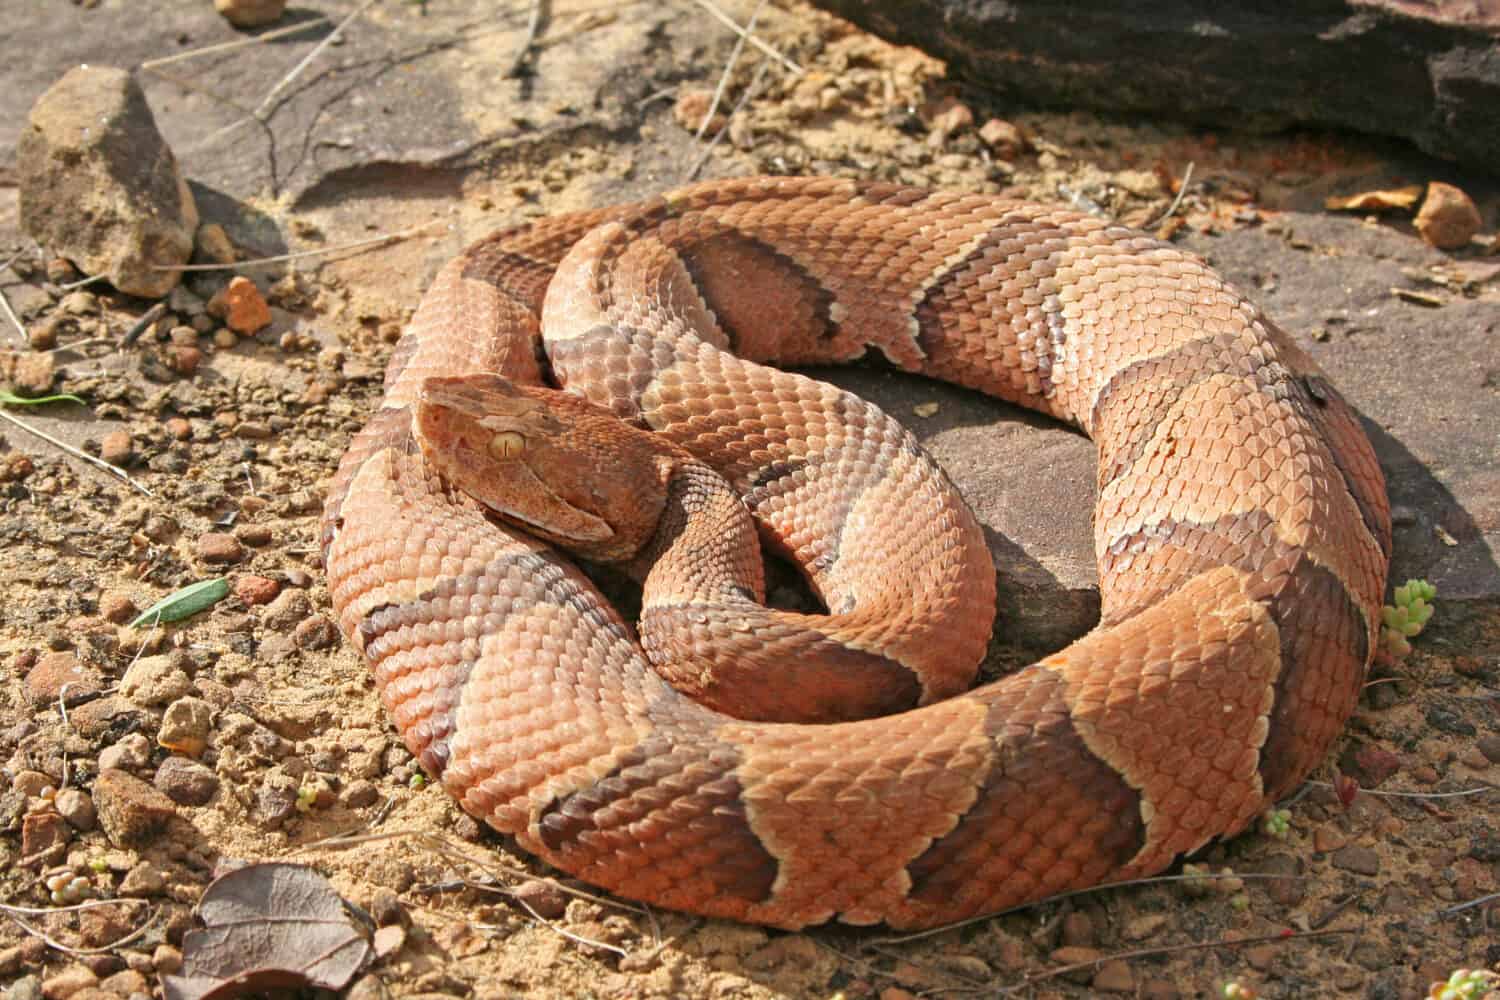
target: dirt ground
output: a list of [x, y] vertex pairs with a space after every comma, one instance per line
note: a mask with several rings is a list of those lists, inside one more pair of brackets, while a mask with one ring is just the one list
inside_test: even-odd
[[[123, 347], [120, 336], [149, 305], [98, 286], [70, 291], [18, 229], [14, 184], [0, 183], [0, 261], [24, 251], [0, 285], [30, 332], [47, 325], [61, 345], [13, 352], [54, 358], [60, 388], [88, 401], [6, 411], [117, 463], [146, 494], [9, 425], [0, 430], [0, 530], [7, 556], [0, 652], [0, 894], [0, 980], [12, 1000], [160, 993], [157, 973], [175, 971], [196, 902], [215, 875], [250, 859], [305, 861], [391, 932], [352, 992], [371, 996], [804, 998], [1208, 996], [1235, 982], [1264, 996], [1416, 997], [1458, 968], [1500, 968], [1500, 838], [1494, 821], [1500, 765], [1500, 620], [1493, 600], [1444, 605], [1407, 660], [1379, 667], [1336, 754], [1292, 803], [1286, 831], [1254, 831], [1192, 860], [1233, 880], [1182, 879], [1090, 892], [915, 939], [844, 927], [792, 934], [662, 912], [592, 895], [478, 826], [421, 776], [385, 718], [364, 665], [335, 632], [316, 541], [323, 490], [347, 441], [379, 399], [381, 370], [426, 281], [445, 256], [496, 223], [650, 193], [682, 180], [706, 150], [701, 176], [821, 172], [1073, 202], [1215, 255], [1216, 240], [1251, 231], [1294, 246], [1329, 195], [1427, 180], [1436, 167], [1391, 146], [1334, 134], [1265, 134], [1010, 108], [945, 78], [942, 65], [791, 1], [763, 8], [755, 34], [806, 71], [743, 57], [726, 77], [725, 106], [748, 96], [710, 152], [694, 136], [735, 38], [697, 6], [680, 7], [705, 42], [642, 50], [655, 91], [610, 109], [610, 122], [538, 139], [511, 156], [330, 170], [300, 185], [222, 192], [239, 200], [230, 231], [248, 256], [269, 247], [243, 235], [273, 231], [286, 250], [316, 249], [435, 223], [416, 237], [370, 250], [298, 259], [291, 268], [247, 270], [272, 303], [272, 326], [249, 338], [226, 337], [214, 318], [187, 305]], [[102, 766], [120, 767], [168, 793], [171, 815], [161, 832], [129, 847], [108, 836], [95, 778]], [[1054, 588], [1022, 593], [1068, 605], [1058, 620], [1033, 612], [1047, 636], [1007, 640], [990, 671], [1088, 626], [1087, 579], [1076, 584], [1038, 552]], [[176, 588], [223, 574], [232, 592], [210, 610], [157, 630], [122, 624]], [[1367, 225], [1430, 270], [1440, 266], [1400, 214]], [[1496, 316], [1496, 281], [1421, 289]], [[1002, 408], [919, 387], [880, 401], [893, 407], [915, 398], [989, 415]], [[1359, 214], [1315, 240], [1327, 260], [1363, 252], [1347, 235], [1365, 224]], [[935, 450], [961, 467], [1005, 465], [968, 436]], [[1075, 435], [1026, 427], [1007, 439], [1088, 452]], [[475, 73], [495, 72], [515, 48], [495, 45], [463, 50]], [[43, 913], [63, 882], [76, 900], [128, 898], [132, 903]], [[571, 8], [553, 18], [558, 35], [613, 29]], [[1479, 241], [1450, 259], [1479, 276], [1496, 257]], [[1495, 192], [1480, 182], [1474, 192], [1494, 238]], [[187, 284], [205, 298], [228, 278], [208, 271]], [[1338, 324], [1298, 331], [1315, 343], [1349, 336]], [[1364, 789], [1346, 804], [1330, 785], [1340, 772]], [[1075, 497], [1067, 524], [1087, 526], [1087, 501]], [[1263, 274], [1251, 292], [1274, 299], [1275, 276]]]

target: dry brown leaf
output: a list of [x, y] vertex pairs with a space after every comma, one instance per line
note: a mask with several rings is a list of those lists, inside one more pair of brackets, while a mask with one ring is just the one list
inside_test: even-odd
[[1378, 190], [1367, 191], [1344, 197], [1331, 196], [1325, 200], [1325, 208], [1334, 211], [1359, 211], [1376, 212], [1412, 210], [1421, 198], [1424, 189], [1420, 184], [1396, 189]]
[[189, 931], [184, 937], [182, 974], [162, 976], [163, 1000], [222, 1000], [281, 987], [338, 990], [347, 985], [372, 954], [365, 932], [352, 922], [342, 900], [323, 876], [302, 864], [268, 863], [247, 866], [221, 877], [208, 887], [196, 910], [205, 927]]

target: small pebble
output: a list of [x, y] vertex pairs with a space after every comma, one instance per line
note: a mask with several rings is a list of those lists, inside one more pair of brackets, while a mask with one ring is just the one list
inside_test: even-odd
[[101, 751], [99, 757], [99, 770], [127, 770], [144, 767], [150, 760], [150, 745], [145, 736], [139, 733], [130, 733]]
[[123, 468], [128, 464], [134, 453], [134, 446], [130, 433], [123, 430], [115, 430], [104, 435], [100, 442], [100, 459], [114, 466]]
[[234, 533], [236, 538], [246, 545], [254, 547], [260, 547], [270, 544], [274, 539], [274, 531], [268, 524], [246, 524], [237, 528]]
[[195, 373], [202, 360], [202, 351], [196, 347], [172, 344], [167, 347], [165, 354], [168, 367], [174, 372], [180, 375], [189, 376]]
[[266, 624], [280, 631], [289, 631], [312, 614], [312, 605], [307, 595], [300, 590], [285, 590], [267, 606], [262, 619]]
[[157, 946], [152, 955], [153, 968], [159, 973], [171, 974], [180, 971], [182, 967], [182, 955], [178, 949], [170, 945], [164, 944]]
[[281, 17], [286, 7], [286, 0], [215, 0], [214, 4], [217, 12], [237, 28], [253, 28], [271, 24]]
[[219, 565], [239, 562], [244, 556], [244, 548], [233, 535], [219, 532], [208, 532], [198, 537], [196, 552], [198, 559], [205, 563]]
[[81, 276], [79, 272], [68, 259], [60, 257], [54, 257], [47, 260], [45, 267], [45, 272], [48, 281], [54, 284], [67, 284], [79, 280]]
[[172, 756], [163, 761], [156, 771], [153, 782], [154, 786], [178, 805], [199, 806], [207, 804], [218, 790], [220, 782], [214, 771], [200, 763], [180, 756]]
[[99, 302], [97, 296], [87, 290], [81, 289], [68, 293], [59, 303], [59, 308], [63, 313], [73, 316], [90, 316], [97, 315], [100, 310]]
[[1120, 959], [1112, 959], [1101, 963], [1091, 982], [1093, 989], [1109, 993], [1135, 993], [1135, 977], [1128, 963]]
[[1440, 249], [1456, 249], [1466, 246], [1482, 226], [1482, 218], [1472, 199], [1462, 189], [1440, 182], [1433, 182], [1428, 185], [1426, 197], [1415, 221], [1415, 225], [1421, 235], [1429, 244]]
[[293, 641], [299, 648], [313, 650], [329, 649], [338, 642], [338, 632], [332, 622], [322, 615], [316, 615], [300, 622], [293, 632]]
[[51, 353], [27, 353], [15, 357], [12, 379], [18, 395], [32, 397], [49, 394], [57, 378], [56, 363]]
[[81, 832], [87, 832], [93, 830], [97, 824], [97, 815], [92, 801], [88, 794], [76, 788], [67, 788], [58, 792], [54, 799], [54, 805], [60, 815], [75, 829]]
[[101, 596], [99, 603], [99, 612], [104, 619], [115, 624], [124, 624], [134, 619], [139, 613], [136, 603], [128, 594], [112, 591]]
[[239, 338], [235, 333], [230, 330], [221, 327], [213, 332], [213, 342], [216, 347], [222, 349], [230, 349], [237, 346]]
[[1002, 119], [992, 118], [979, 129], [979, 137], [1000, 159], [1007, 160], [1013, 159], [1024, 150], [1026, 144], [1023, 132], [1015, 125]]
[[228, 328], [238, 334], [252, 334], [269, 325], [272, 319], [268, 305], [255, 284], [244, 276], [237, 276], [215, 295], [208, 305], [208, 312], [223, 319]]
[[563, 916], [570, 897], [555, 883], [548, 880], [533, 879], [521, 883], [511, 891], [513, 896], [517, 901], [528, 906], [544, 919], [557, 919]]
[[376, 786], [369, 780], [356, 778], [350, 781], [344, 786], [342, 797], [344, 804], [350, 808], [364, 808], [374, 804], [379, 800], [380, 794]]
[[233, 590], [237, 597], [247, 605], [254, 606], [267, 604], [277, 596], [280, 590], [280, 583], [267, 577], [247, 574], [234, 579]]
[[148, 707], [165, 705], [190, 693], [192, 689], [191, 680], [184, 668], [183, 659], [179, 656], [170, 653], [141, 657], [128, 667], [119, 684], [119, 693], [133, 704]]
[[1358, 845], [1348, 845], [1334, 852], [1330, 861], [1335, 867], [1358, 874], [1370, 876], [1378, 875], [1380, 870], [1379, 856], [1373, 849]]
[[97, 986], [99, 980], [97, 976], [85, 966], [77, 965], [65, 969], [49, 977], [42, 982], [42, 995], [48, 1000], [66, 1000], [83, 990]]
[[165, 424], [168, 433], [175, 441], [186, 441], [192, 438], [192, 425], [186, 418], [178, 417], [168, 418]]
[[25, 686], [27, 695], [35, 705], [54, 703], [66, 693], [70, 702], [82, 696], [95, 694], [103, 687], [98, 671], [81, 663], [73, 652], [61, 651], [42, 655], [26, 673]]
[[170, 704], [166, 710], [158, 734], [157, 742], [161, 747], [196, 758], [206, 749], [212, 726], [212, 708], [200, 698], [188, 696], [180, 698]]
[[93, 798], [100, 825], [112, 844], [123, 847], [134, 846], [144, 843], [161, 830], [168, 820], [176, 814], [174, 804], [150, 785], [126, 772], [118, 770], [102, 770], [94, 781]]

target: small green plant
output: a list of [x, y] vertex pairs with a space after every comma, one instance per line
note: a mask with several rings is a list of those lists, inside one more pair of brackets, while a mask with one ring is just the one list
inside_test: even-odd
[[1394, 605], [1386, 605], [1382, 611], [1383, 625], [1383, 644], [1390, 655], [1398, 659], [1410, 653], [1412, 649], [1408, 640], [1421, 632], [1434, 613], [1433, 601], [1436, 595], [1436, 588], [1425, 580], [1409, 579], [1406, 584], [1396, 587], [1393, 595]]
[[1264, 815], [1262, 826], [1263, 830], [1267, 835], [1279, 839], [1284, 839], [1288, 836], [1291, 826], [1291, 812], [1287, 809], [1271, 809]]
[[52, 903], [60, 905], [69, 905], [77, 903], [89, 897], [92, 893], [92, 883], [85, 877], [66, 870], [49, 876], [45, 881]]
[[418, 772], [412, 774], [408, 782], [409, 788], [418, 791], [425, 787], [427, 780], [424, 774]]
[[1478, 1000], [1486, 995], [1490, 990], [1500, 989], [1500, 974], [1484, 970], [1459, 969], [1454, 971], [1446, 981], [1431, 983], [1428, 996], [1432, 1000]]
[[1223, 1000], [1256, 1000], [1259, 995], [1252, 986], [1234, 980], [1223, 984], [1221, 994]]

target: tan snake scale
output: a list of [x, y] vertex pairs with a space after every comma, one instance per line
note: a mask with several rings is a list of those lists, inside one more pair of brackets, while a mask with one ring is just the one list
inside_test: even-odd
[[[388, 369], [384, 402], [344, 456], [324, 514], [324, 560], [343, 632], [372, 665], [381, 695], [408, 747], [464, 808], [559, 868], [621, 895], [665, 907], [792, 928], [832, 920], [909, 927], [935, 925], [1107, 881], [1153, 873], [1214, 837], [1237, 833], [1320, 762], [1354, 705], [1376, 638], [1391, 538], [1383, 478], [1354, 413], [1294, 343], [1198, 258], [1130, 230], [1058, 209], [981, 196], [822, 179], [752, 179], [702, 183], [640, 204], [544, 219], [482, 239], [446, 266], [424, 298]], [[542, 382], [545, 367], [572, 391], [668, 438], [719, 470], [744, 496], [766, 539], [802, 565], [841, 637], [878, 671], [915, 671], [897, 696], [922, 706], [880, 718], [820, 725], [738, 720], [695, 703], [657, 677], [629, 627], [563, 555], [498, 521], [427, 468], [412, 436], [412, 410], [426, 379], [491, 371], [521, 385]], [[1100, 456], [1094, 526], [1102, 599], [1102, 624], [1070, 647], [997, 682], [963, 692], [990, 632], [994, 579], [977, 525], [930, 460], [884, 415], [842, 392], [762, 365], [850, 361], [872, 350], [898, 367], [970, 387], [1069, 421], [1094, 439]], [[719, 627], [685, 603], [683, 613], [729, 643], [756, 645], [758, 633]]]

